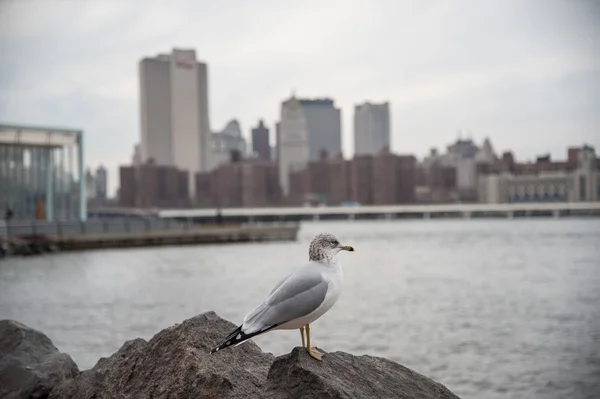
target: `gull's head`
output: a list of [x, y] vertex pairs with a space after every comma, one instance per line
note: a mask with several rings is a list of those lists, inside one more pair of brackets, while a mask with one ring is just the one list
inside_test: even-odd
[[327, 233], [323, 233], [314, 237], [309, 246], [309, 259], [316, 261], [327, 260], [332, 259], [339, 252], [343, 250], [353, 252], [354, 247], [342, 245], [334, 235]]

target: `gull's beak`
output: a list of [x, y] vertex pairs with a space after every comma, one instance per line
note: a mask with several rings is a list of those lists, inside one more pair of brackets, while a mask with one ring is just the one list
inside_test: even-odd
[[353, 247], [351, 246], [342, 246], [342, 248], [340, 249], [345, 250], [350, 252], [354, 252], [355, 251]]

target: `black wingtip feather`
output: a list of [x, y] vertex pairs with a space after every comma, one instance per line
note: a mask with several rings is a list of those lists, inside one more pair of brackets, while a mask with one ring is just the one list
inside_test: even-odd
[[210, 352], [212, 354], [222, 349], [232, 346], [240, 344], [249, 339], [256, 336], [266, 332], [278, 326], [275, 325], [259, 331], [253, 333], [247, 334], [242, 331], [242, 326], [240, 326], [230, 333], [221, 344], [212, 349]]

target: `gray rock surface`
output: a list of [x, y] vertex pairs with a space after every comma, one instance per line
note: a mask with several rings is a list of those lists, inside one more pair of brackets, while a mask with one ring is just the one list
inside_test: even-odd
[[237, 347], [229, 348], [211, 355], [209, 351], [237, 326], [209, 311], [161, 331], [148, 342], [138, 339], [126, 342], [121, 349], [110, 357], [101, 359], [94, 368], [80, 373], [75, 379], [65, 382], [51, 393], [50, 398], [82, 399], [137, 398], [318, 398], [458, 398], [442, 385], [398, 364], [382, 358], [367, 356], [355, 356], [341, 352], [325, 354], [323, 362], [319, 362], [309, 357], [305, 350], [296, 348], [290, 353], [276, 359], [270, 354], [263, 353], [253, 342], [247, 342]]
[[[270, 368], [265, 389], [265, 397], [276, 399], [291, 398], [393, 398], [438, 398], [442, 399], [459, 398], [444, 386], [395, 362], [382, 358], [365, 355], [357, 356], [342, 352], [327, 353], [323, 358], [323, 362], [316, 362], [302, 348], [298, 347], [293, 349], [291, 353], [277, 358]], [[325, 352], [320, 347], [319, 352]]]
[[161, 331], [148, 342], [138, 339], [126, 342], [117, 352], [108, 358], [102, 358], [91, 370], [83, 371], [77, 378], [62, 385], [53, 391], [50, 398], [80, 399], [147, 398], [255, 398], [263, 396], [263, 388], [269, 368], [275, 359], [271, 354], [263, 353], [257, 345], [252, 342], [248, 342], [236, 348], [211, 355], [209, 351], [219, 341], [234, 329], [235, 325], [219, 317], [213, 312], [208, 312]]
[[75, 377], [79, 372], [77, 366], [69, 355], [59, 352], [50, 339], [45, 334], [12, 320], [0, 320], [0, 398], [6, 399], [29, 398], [33, 399], [46, 398], [54, 387], [64, 381]]

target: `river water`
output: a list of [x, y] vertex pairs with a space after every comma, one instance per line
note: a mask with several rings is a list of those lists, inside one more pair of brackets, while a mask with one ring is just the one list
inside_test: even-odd
[[[210, 309], [238, 324], [284, 274], [307, 260], [307, 244], [314, 235], [324, 231], [336, 234], [343, 243], [354, 246], [358, 252], [339, 254], [345, 277], [343, 294], [332, 310], [311, 326], [312, 343], [327, 351], [343, 351], [387, 357], [443, 383], [462, 398], [597, 398], [600, 392], [600, 219], [516, 219], [510, 220], [455, 220], [320, 222], [303, 224], [297, 242], [109, 250], [0, 260], [0, 319], [13, 318], [46, 333], [60, 350], [70, 354], [82, 370], [93, 366], [99, 357], [113, 354], [126, 340], [138, 337], [148, 339], [163, 328]], [[254, 340], [265, 350], [280, 356], [301, 343], [298, 331], [277, 331]]]

